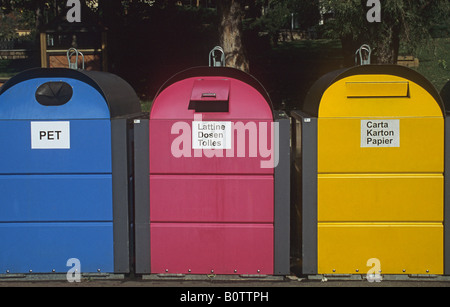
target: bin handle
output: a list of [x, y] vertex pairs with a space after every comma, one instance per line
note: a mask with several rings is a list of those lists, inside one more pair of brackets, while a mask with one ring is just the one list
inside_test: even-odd
[[[210, 52], [209, 55], [209, 66], [212, 67], [224, 67], [226, 66], [225, 61], [225, 54], [223, 48], [219, 46], [215, 46]], [[220, 55], [220, 61], [218, 61], [216, 56], [216, 52], [222, 53]]]
[[[372, 51], [369, 45], [365, 44], [364, 44], [356, 51], [355, 56], [355, 65], [358, 65], [358, 56], [359, 54], [360, 64], [361, 65], [370, 65], [371, 63], [371, 57]], [[364, 59], [363, 55], [363, 51], [367, 53], [367, 58]]]
[[[77, 48], [70, 48], [67, 52], [67, 57], [70, 70], [71, 69], [78, 70], [78, 61], [80, 54], [82, 58], [82, 70], [86, 69], [85, 68], [85, 61], [84, 54], [76, 49]], [[71, 60], [74, 54], [75, 56], [75, 62], [72, 63]]]

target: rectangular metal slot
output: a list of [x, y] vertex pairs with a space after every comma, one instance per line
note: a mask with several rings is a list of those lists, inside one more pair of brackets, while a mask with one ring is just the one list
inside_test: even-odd
[[226, 79], [210, 80], [199, 79], [194, 81], [194, 83], [191, 95], [189, 106], [189, 110], [195, 110], [195, 112], [229, 112], [229, 101], [230, 81]]
[[396, 97], [409, 97], [409, 82], [346, 82], [346, 90], [348, 98], [357, 98]]

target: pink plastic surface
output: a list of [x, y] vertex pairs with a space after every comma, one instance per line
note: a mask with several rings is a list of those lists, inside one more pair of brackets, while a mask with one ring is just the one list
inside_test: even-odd
[[273, 274], [273, 251], [265, 246], [273, 244], [273, 225], [261, 224], [208, 224], [202, 223], [198, 224], [192, 223], [151, 223], [151, 271], [155, 273], [208, 274], [250, 274], [255, 275], [260, 274], [269, 275]]
[[[274, 212], [273, 207], [274, 198], [273, 189], [273, 176], [244, 176], [240, 175], [236, 176], [210, 175], [201, 176], [185, 175], [150, 175], [150, 184], [151, 222], [223, 222], [256, 223], [273, 223]], [[160, 191], [173, 191], [169, 194], [160, 193]]]
[[271, 108], [264, 98], [257, 90], [238, 80], [220, 77], [196, 77], [187, 79], [173, 84], [168, 87], [156, 98], [151, 111], [150, 118], [155, 120], [170, 119], [185, 119], [194, 120], [194, 110], [189, 110], [188, 108], [193, 91], [194, 83], [197, 80], [230, 80], [229, 101], [229, 113], [203, 113], [203, 120], [268, 120], [273, 121], [273, 116]]
[[[273, 274], [273, 260], [274, 168], [262, 168], [261, 162], [273, 159], [273, 115], [269, 105], [257, 90], [238, 80], [221, 77], [195, 77], [174, 83], [161, 92], [155, 101], [150, 116], [150, 177], [151, 267], [152, 273], [177, 273], [210, 274], [213, 269], [215, 274]], [[201, 121], [227, 122], [249, 128], [246, 134], [235, 133], [230, 150], [220, 150], [219, 156], [210, 155], [215, 151], [192, 149], [192, 123], [200, 117]], [[196, 113], [188, 108], [191, 99], [198, 99], [214, 92], [217, 98], [222, 99], [228, 95], [229, 112], [213, 113]], [[180, 156], [174, 155], [173, 147], [183, 134], [184, 155]]]
[[194, 83], [191, 96], [191, 100], [196, 101], [229, 101], [230, 81], [228, 80], [212, 80], [196, 79]]
[[[219, 150], [216, 154], [222, 154], [223, 157], [218, 157], [209, 158], [207, 155], [213, 156], [213, 150], [198, 150], [192, 149], [192, 136], [190, 135], [192, 127], [192, 120], [175, 121], [173, 120], [150, 120], [150, 171], [154, 174], [274, 174], [274, 168], [261, 168], [261, 162], [270, 161], [273, 156], [272, 143], [272, 126], [271, 121], [253, 121], [249, 124], [256, 128], [250, 137], [248, 132], [246, 132], [244, 141], [240, 141], [236, 132], [232, 144], [232, 148], [228, 150]], [[177, 157], [172, 154], [172, 147], [185, 132], [187, 141], [178, 147], [186, 146], [188, 154]], [[171, 133], [174, 125], [180, 122], [186, 128], [184, 132], [182, 131], [174, 130], [175, 134]], [[248, 125], [249, 121], [230, 121], [234, 124]], [[266, 154], [258, 148], [261, 146], [263, 148], [267, 149], [270, 154]], [[265, 137], [263, 143], [258, 139]], [[265, 134], [261, 132], [265, 129]]]

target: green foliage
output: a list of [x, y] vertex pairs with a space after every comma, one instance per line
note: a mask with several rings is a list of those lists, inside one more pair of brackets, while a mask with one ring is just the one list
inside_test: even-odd
[[34, 25], [34, 14], [28, 10], [18, 7], [8, 7], [0, 6], [0, 39], [5, 40], [17, 39], [18, 35], [16, 30], [21, 29], [32, 29]]
[[306, 30], [311, 27], [317, 25], [320, 19], [319, 4], [319, 0], [273, 0], [269, 1], [265, 0], [255, 0], [249, 7], [253, 15], [248, 17], [246, 24], [246, 28], [253, 31], [267, 33], [274, 44], [278, 38], [278, 33], [283, 29], [291, 29], [291, 23], [293, 17], [296, 21], [296, 26], [301, 30]]
[[270, 1], [270, 5], [264, 7], [264, 1], [256, 1], [256, 5], [260, 7], [260, 12], [264, 12], [261, 15], [256, 17], [249, 25], [250, 29], [268, 33], [268, 35], [274, 39], [278, 36], [278, 31], [283, 28], [287, 28], [289, 24], [290, 12], [286, 1], [278, 0], [273, 0], [275, 1]]
[[304, 30], [317, 25], [321, 19], [319, 1], [315, 0], [300, 1], [292, 1], [291, 10], [296, 14], [297, 20], [299, 24], [300, 29]]
[[10, 40], [18, 37], [17, 36], [16, 32], [18, 21], [17, 23], [17, 18], [14, 14], [10, 13], [11, 14], [0, 14], [0, 40]]
[[449, 67], [448, 64], [445, 59], [441, 60], [438, 60], [438, 63], [439, 67], [443, 68], [444, 70], [448, 70]]
[[334, 17], [326, 23], [324, 34], [327, 37], [335, 39], [340, 39], [344, 37], [350, 37], [354, 40], [359, 40], [365, 29], [360, 27], [365, 27], [367, 22], [364, 9], [363, 8], [360, 0], [328, 0], [322, 2], [321, 6], [323, 11], [333, 13]]
[[446, 19], [450, 14], [450, 2], [447, 0], [397, 0], [381, 1], [382, 10], [381, 15], [382, 23], [369, 23], [366, 18], [368, 9], [366, 0], [326, 0], [322, 2], [322, 9], [325, 11], [330, 11], [334, 13], [334, 18], [327, 23], [325, 27], [325, 31], [326, 37], [353, 41], [356, 45], [364, 43], [367, 43], [376, 48], [376, 52], [380, 54], [389, 50], [393, 50], [393, 55], [397, 54], [400, 40], [406, 44], [409, 52], [415, 50], [422, 39], [430, 37], [430, 31], [432, 27]]
[[[446, 83], [450, 81], [450, 38], [438, 38], [436, 39], [428, 39], [420, 42], [420, 43], [416, 50], [414, 55], [420, 59], [420, 65], [416, 70], [432, 82], [438, 91], [442, 89]], [[402, 53], [404, 53], [404, 49], [402, 47]]]
[[55, 17], [66, 5], [66, 1], [42, 0], [0, 0], [0, 15], [2, 18], [2, 23], [0, 26], [0, 36], [12, 38], [15, 38], [15, 34], [11, 32], [11, 28], [31, 30], [33, 36], [37, 35], [39, 26]]

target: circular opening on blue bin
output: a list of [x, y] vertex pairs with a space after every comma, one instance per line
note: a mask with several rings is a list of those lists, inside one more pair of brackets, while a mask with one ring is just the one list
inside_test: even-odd
[[65, 104], [70, 101], [73, 95], [73, 90], [71, 86], [67, 83], [63, 82], [48, 82], [41, 85], [37, 90], [35, 95], [36, 99], [41, 105], [48, 106], [60, 106]]

